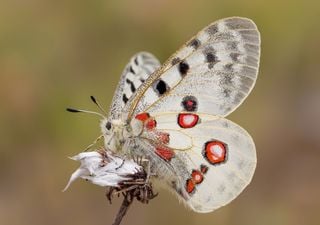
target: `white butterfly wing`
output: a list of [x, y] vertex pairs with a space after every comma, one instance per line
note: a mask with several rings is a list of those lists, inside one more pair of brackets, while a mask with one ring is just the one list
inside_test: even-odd
[[[180, 196], [189, 207], [198, 212], [210, 212], [232, 201], [251, 181], [256, 165], [256, 155], [254, 143], [248, 133], [237, 125], [223, 118], [237, 108], [248, 95], [254, 86], [257, 77], [260, 53], [260, 35], [254, 22], [245, 18], [232, 17], [220, 20], [211, 24], [201, 31], [171, 57], [144, 82], [124, 105], [122, 118], [136, 124], [143, 122], [144, 131], [136, 137], [130, 138], [126, 141], [124, 149], [130, 149], [132, 155], [146, 156], [151, 162], [151, 166], [156, 172], [158, 177]], [[133, 130], [139, 131], [141, 125], [133, 126]]]
[[234, 17], [220, 20], [209, 25], [201, 31], [179, 50], [158, 70], [142, 85], [125, 109], [128, 114], [129, 118], [138, 113], [143, 111], [150, 112], [178, 112], [185, 109], [182, 104], [184, 96], [191, 96], [197, 100], [197, 111], [214, 115], [226, 116], [240, 105], [247, 96], [253, 87], [257, 77], [260, 53], [260, 36], [256, 26], [250, 19]]
[[[182, 115], [187, 115], [188, 113], [161, 113], [157, 114], [150, 114], [156, 121], [156, 126], [155, 133], [168, 134], [169, 139], [166, 145], [168, 151], [172, 150], [171, 155], [156, 147], [153, 151], [163, 160], [160, 164], [166, 164], [171, 172], [164, 173], [160, 171], [163, 181], [170, 180], [169, 184], [188, 206], [197, 212], [210, 212], [222, 206], [227, 204], [240, 194], [243, 190], [250, 182], [254, 173], [256, 165], [256, 154], [254, 142], [248, 133], [238, 125], [224, 118], [203, 114], [189, 114], [198, 117], [197, 121], [191, 128], [185, 128], [181, 127], [183, 120], [179, 119]], [[155, 139], [151, 140], [152, 136], [150, 131], [145, 131], [141, 137], [153, 143]], [[183, 122], [192, 122], [192, 117]], [[172, 174], [176, 178], [176, 180], [172, 179]]]
[[120, 81], [117, 88], [113, 98], [110, 110], [109, 118], [114, 119], [118, 119], [124, 107], [128, 101], [133, 95], [137, 90], [148, 78], [156, 69], [160, 67], [160, 64], [156, 57], [151, 54], [147, 52], [141, 52], [136, 54], [131, 58], [129, 63], [126, 66], [121, 76]]

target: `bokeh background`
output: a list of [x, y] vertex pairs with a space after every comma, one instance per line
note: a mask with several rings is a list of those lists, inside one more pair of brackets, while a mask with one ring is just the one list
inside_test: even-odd
[[207, 0], [190, 1], [148, 0], [118, 1], [98, 0], [87, 1], [67, 0], [0, 0], [0, 220], [0, 224], [25, 224], [42, 225], [83, 224], [100, 225], [111, 224], [121, 202], [116, 199], [112, 206], [106, 202], [104, 189], [81, 180], [75, 182], [66, 193], [61, 192], [71, 174], [79, 165], [67, 158], [81, 151], [99, 135], [98, 118], [88, 115], [71, 114], [64, 111], [67, 106], [97, 110], [89, 100], [89, 95], [95, 95], [105, 107], [109, 105], [123, 67], [134, 53], [144, 50], [154, 53], [162, 62], [195, 33], [214, 20], [230, 16], [244, 16], [253, 19], [259, 27], [262, 37], [262, 51], [260, 72], [256, 87], [241, 107], [229, 117], [247, 130], [254, 138], [258, 154], [258, 163], [256, 173], [251, 184], [237, 199], [227, 206], [208, 214], [197, 214], [186, 209], [168, 192], [161, 190], [159, 196], [147, 206], [135, 202], [122, 224], [180, 224], [249, 225], [253, 224], [294, 225], [320, 225], [320, 118], [320, 25], [320, 3], [316, 1], [282, 1], [268, 0], [223, 1]]

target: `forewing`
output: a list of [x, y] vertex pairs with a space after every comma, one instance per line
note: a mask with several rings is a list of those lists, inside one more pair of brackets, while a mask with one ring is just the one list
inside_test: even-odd
[[162, 67], [149, 77], [132, 99], [125, 109], [129, 118], [138, 113], [143, 111], [148, 112], [178, 112], [186, 109], [182, 102], [186, 96], [195, 99], [197, 106], [193, 111], [215, 115], [226, 116], [236, 108], [247, 96], [253, 87], [257, 77], [260, 53], [260, 36], [256, 26], [250, 19], [234, 17], [220, 20], [211, 24], [202, 30], [173, 55], [167, 61]]
[[152, 54], [145, 52], [140, 52], [133, 56], [130, 61], [126, 66], [121, 76], [119, 83], [112, 101], [109, 118], [114, 119], [118, 119], [122, 110], [128, 101], [137, 90], [148, 78], [156, 69], [160, 67], [160, 63]]
[[[210, 212], [222, 206], [227, 204], [240, 194], [243, 190], [250, 182], [254, 173], [256, 165], [256, 155], [254, 142], [248, 133], [242, 128], [236, 124], [224, 118], [203, 114], [188, 114], [198, 116], [196, 123], [185, 129], [185, 125], [192, 123], [192, 117], [181, 119], [181, 115], [187, 115], [184, 113], [179, 114], [169, 113], [161, 113], [159, 114], [150, 114], [157, 124], [154, 131], [147, 131], [142, 134], [142, 139], [147, 139], [149, 143], [154, 143], [150, 146], [156, 146], [154, 150], [158, 156], [164, 161], [158, 164], [166, 165], [172, 172], [160, 173], [164, 180], [172, 179], [172, 175], [176, 177], [175, 181], [170, 180], [169, 185], [174, 192], [183, 199], [186, 204], [196, 212]], [[155, 144], [157, 140], [151, 137], [151, 133], [164, 134], [169, 134], [167, 143], [163, 146]]]

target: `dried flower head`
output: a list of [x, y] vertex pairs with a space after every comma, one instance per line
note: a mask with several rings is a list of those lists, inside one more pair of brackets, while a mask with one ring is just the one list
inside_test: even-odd
[[125, 182], [130, 182], [134, 183], [138, 177], [144, 181], [146, 177], [146, 175], [142, 166], [137, 164], [138, 163], [131, 159], [124, 159], [117, 156], [112, 155], [112, 153], [106, 150], [99, 150], [101, 151], [83, 152], [75, 156], [69, 158], [73, 160], [80, 161], [81, 165], [71, 176], [69, 181], [63, 191], [67, 190], [72, 182], [76, 180], [77, 178], [81, 178], [100, 186], [107, 187], [121, 188]]

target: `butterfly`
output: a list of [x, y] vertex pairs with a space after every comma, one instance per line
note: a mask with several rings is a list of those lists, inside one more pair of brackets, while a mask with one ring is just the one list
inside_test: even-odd
[[254, 142], [248, 133], [238, 125], [225, 118], [241, 104], [251, 91], [256, 81], [258, 72], [260, 53], [260, 35], [254, 22], [248, 18], [232, 17], [219, 20], [207, 26], [188, 41], [161, 66], [159, 62], [151, 53], [141, 52], [133, 56], [123, 71], [119, 84], [114, 95], [108, 117], [100, 122], [106, 148], [127, 158], [142, 157], [149, 162], [151, 173], [155, 174], [155, 180], [169, 189], [192, 210], [203, 213], [212, 211], [227, 204], [240, 194], [252, 179], [256, 165], [256, 152]]

